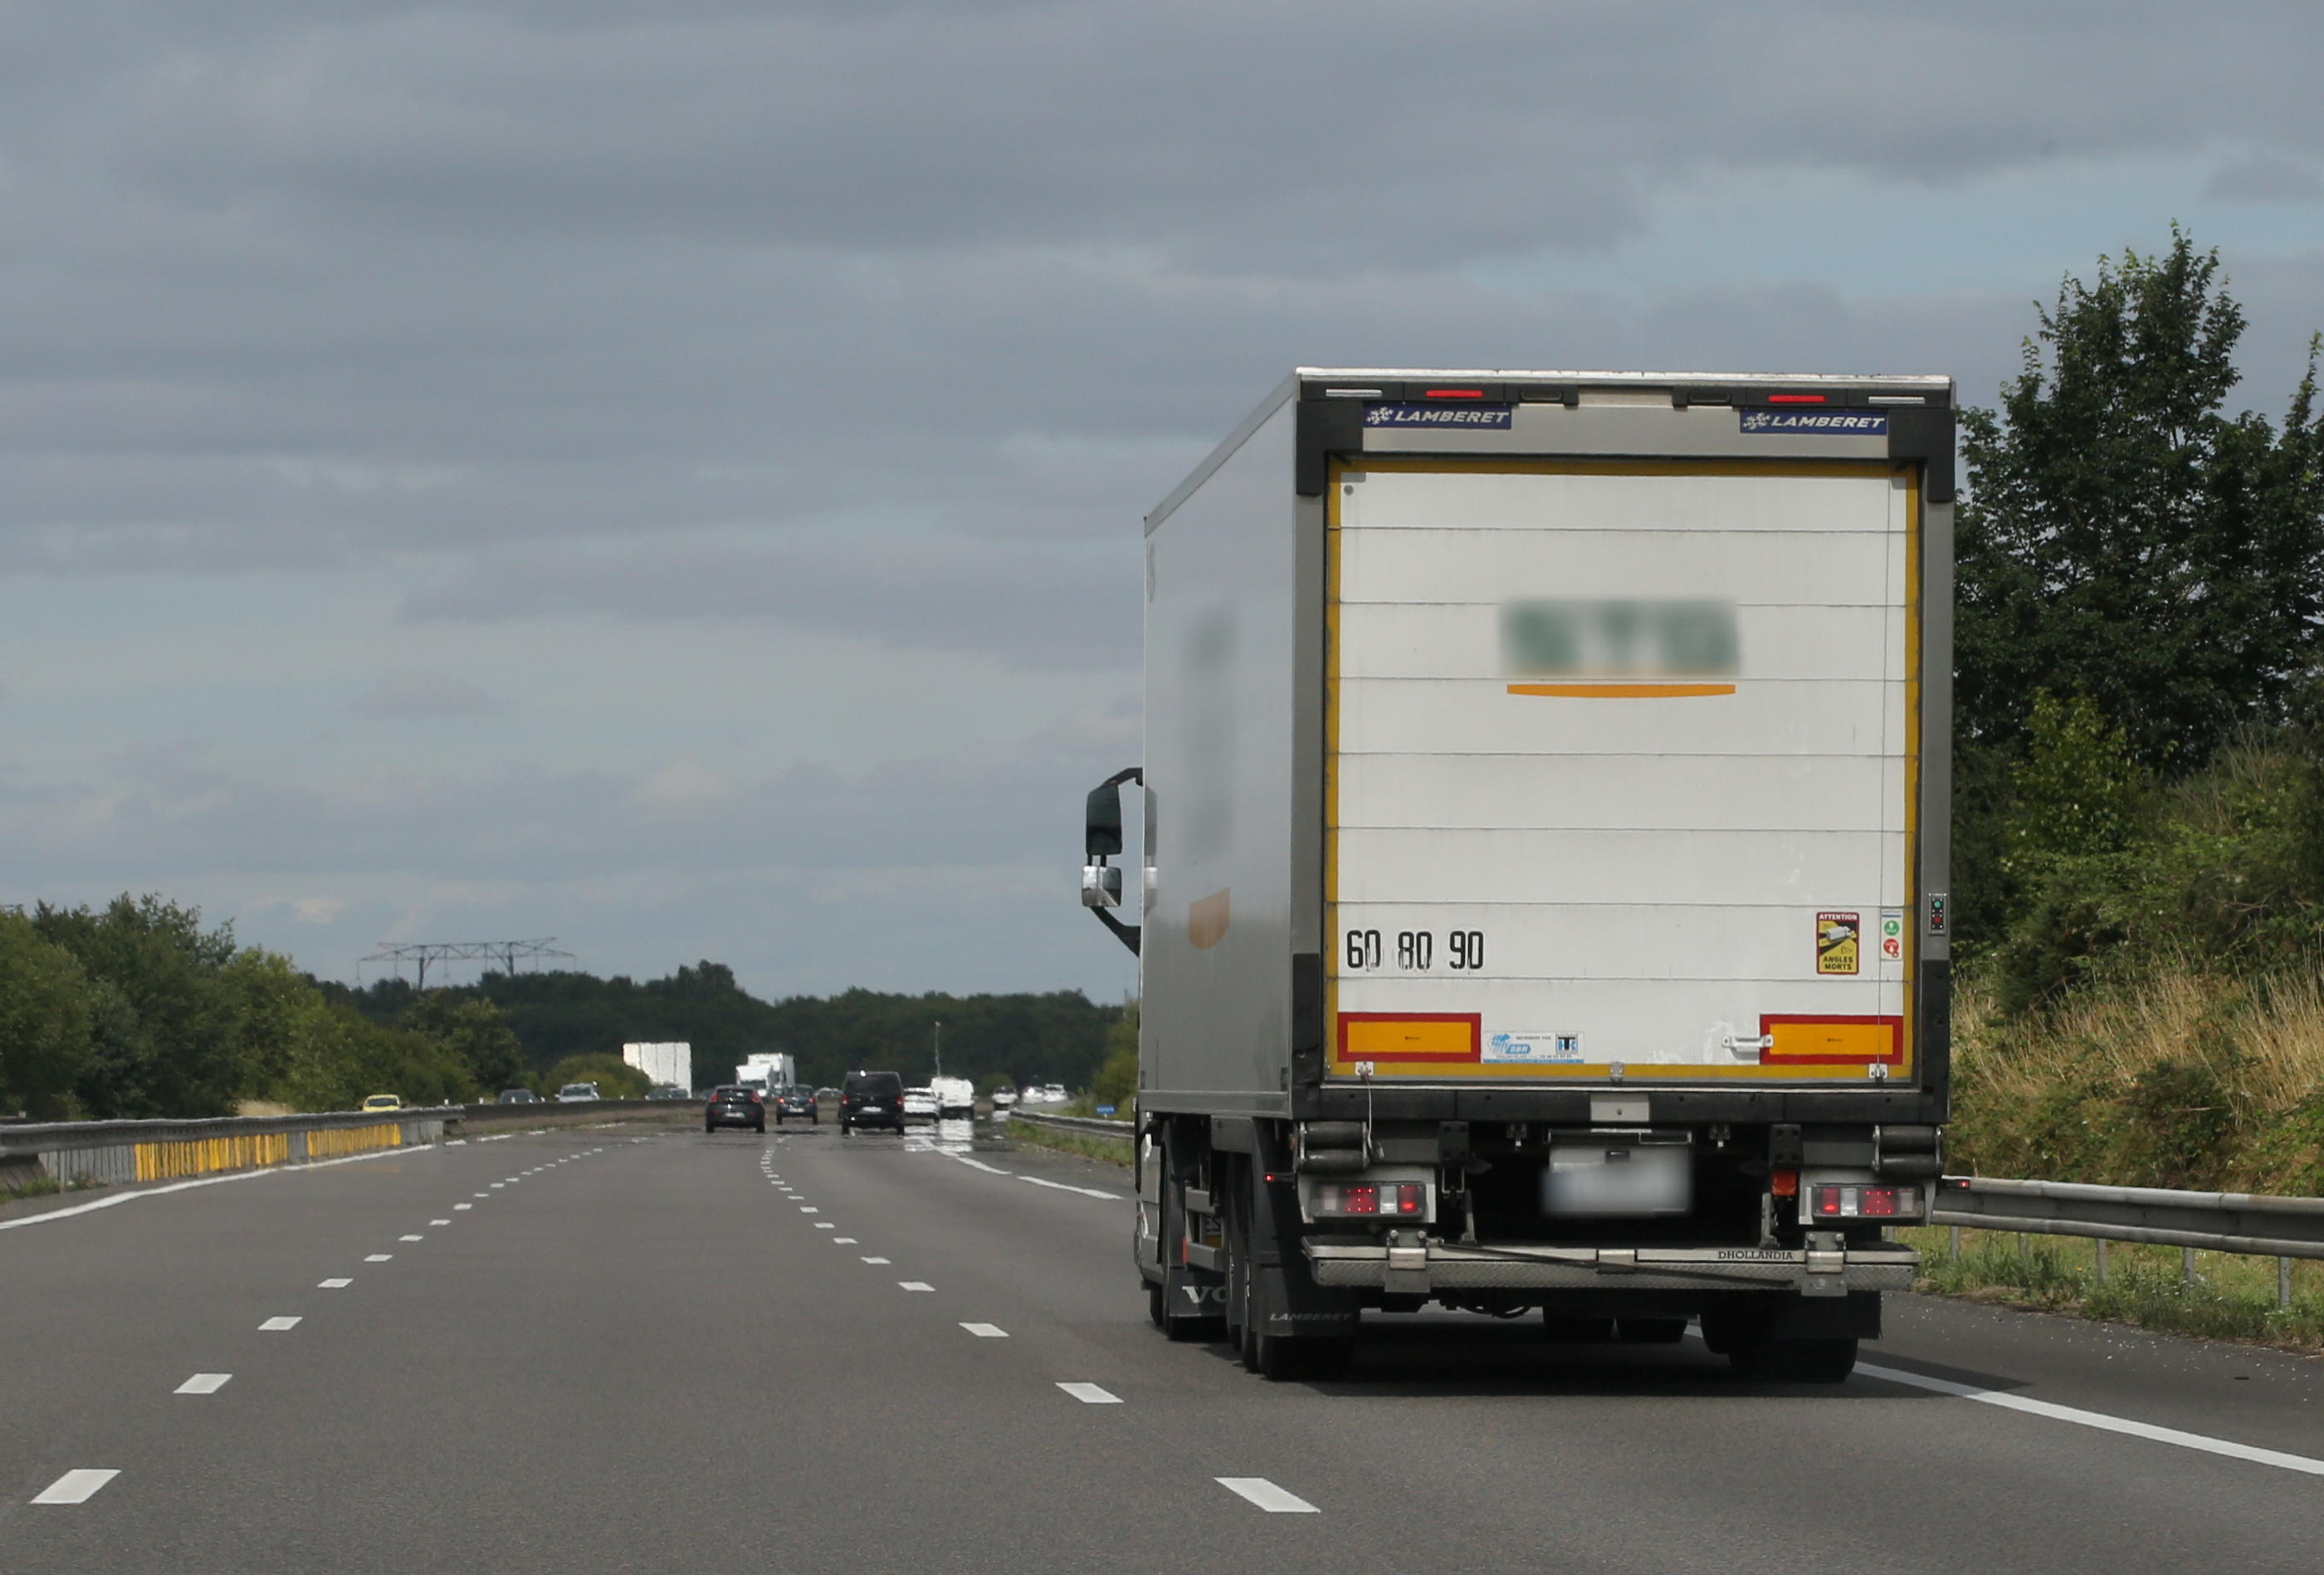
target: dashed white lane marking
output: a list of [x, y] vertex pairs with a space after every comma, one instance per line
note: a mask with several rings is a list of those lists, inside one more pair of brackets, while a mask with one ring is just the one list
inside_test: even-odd
[[1958, 1383], [1881, 1366], [1859, 1363], [1854, 1371], [1861, 1375], [2053, 1420], [2316, 1476], [2324, 1476], [2324, 1459], [2288, 1453]]
[[400, 1236], [399, 1240], [405, 1243], [423, 1241], [424, 1236], [417, 1234], [408, 1234]]
[[927, 1283], [914, 1281], [899, 1282], [899, 1287], [907, 1292], [933, 1292], [934, 1289], [933, 1285]]
[[36, 1505], [76, 1505], [85, 1502], [120, 1474], [116, 1468], [78, 1468], [66, 1472], [29, 1501]]
[[452, 1221], [448, 1218], [431, 1218], [429, 1223], [432, 1227], [448, 1226]]
[[862, 1262], [867, 1265], [889, 1265], [891, 1260], [883, 1256], [867, 1256], [862, 1257]]
[[1266, 1512], [1307, 1514], [1320, 1513], [1315, 1506], [1263, 1478], [1240, 1478], [1222, 1477], [1214, 1478], [1218, 1483]]
[[299, 1316], [277, 1316], [266, 1319], [258, 1326], [261, 1331], [282, 1331], [293, 1329], [302, 1320]]
[[987, 1322], [962, 1322], [960, 1327], [973, 1336], [987, 1339], [1004, 1339], [1009, 1337], [1006, 1331], [996, 1325]]
[[373, 1254], [366, 1255], [364, 1261], [367, 1263], [383, 1263], [392, 1261], [393, 1254]]
[[1098, 1189], [1075, 1186], [1029, 1175], [1019, 1175], [1017, 1179], [1035, 1185], [1107, 1200], [1120, 1200], [1122, 1195]]
[[1072, 1382], [1060, 1382], [1056, 1386], [1069, 1395], [1084, 1404], [1118, 1404], [1122, 1403], [1120, 1397], [1094, 1384]]
[[465, 1202], [453, 1206], [456, 1211], [469, 1210], [473, 1209], [473, 1203]]
[[835, 1237], [833, 1240], [835, 1245], [860, 1245], [858, 1238]]
[[[494, 1190], [501, 1190], [504, 1188], [505, 1183], [490, 1183], [491, 1188]], [[480, 1193], [475, 1196], [483, 1197], [486, 1194]]]
[[222, 1373], [196, 1373], [176, 1388], [173, 1393], [182, 1394], [208, 1394], [217, 1393], [231, 1378], [233, 1375]]
[[318, 1289], [340, 1289], [349, 1287], [353, 1283], [352, 1279], [347, 1277], [330, 1277], [318, 1283]]
[[803, 1214], [816, 1214], [820, 1212], [818, 1208], [802, 1206], [799, 1211]]

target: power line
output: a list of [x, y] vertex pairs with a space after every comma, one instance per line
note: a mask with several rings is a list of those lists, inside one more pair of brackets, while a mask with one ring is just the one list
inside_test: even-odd
[[424, 991], [429, 963], [436, 961], [480, 960], [502, 962], [505, 972], [514, 975], [519, 958], [574, 959], [575, 954], [554, 948], [555, 937], [525, 940], [418, 943], [381, 943], [382, 950], [362, 961], [388, 961], [395, 965], [400, 977], [402, 962], [412, 961], [417, 967], [417, 988]]

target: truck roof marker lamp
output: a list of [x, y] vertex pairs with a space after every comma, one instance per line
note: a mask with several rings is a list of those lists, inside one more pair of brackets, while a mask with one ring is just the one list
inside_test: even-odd
[[1082, 875], [1081, 903], [1135, 955], [1139, 953], [1142, 926], [1124, 924], [1109, 911], [1120, 905], [1123, 887], [1121, 869], [1109, 864], [1109, 858], [1122, 854], [1123, 843], [1120, 790], [1125, 783], [1143, 783], [1142, 767], [1130, 767], [1117, 773], [1089, 793], [1085, 811], [1085, 865]]

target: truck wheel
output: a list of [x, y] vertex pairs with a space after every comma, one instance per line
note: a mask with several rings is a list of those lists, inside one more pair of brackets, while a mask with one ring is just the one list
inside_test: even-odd
[[1683, 1318], [1622, 1318], [1618, 1320], [1618, 1339], [1625, 1344], [1675, 1344], [1683, 1338], [1687, 1320]]
[[1147, 1311], [1149, 1321], [1158, 1329], [1163, 1329], [1166, 1323], [1164, 1287], [1158, 1281], [1146, 1283], [1147, 1302]]
[[1729, 1358], [1736, 1371], [1743, 1376], [1759, 1381], [1832, 1384], [1843, 1382], [1849, 1376], [1858, 1359], [1858, 1343], [1856, 1338], [1767, 1339], [1735, 1348]]
[[852, 1130], [850, 1125], [844, 1120], [840, 1124], [840, 1135], [844, 1138], [852, 1135]]
[[715, 1135], [716, 1128], [715, 1123], [706, 1122], [705, 1126], [706, 1134], [710, 1134]]

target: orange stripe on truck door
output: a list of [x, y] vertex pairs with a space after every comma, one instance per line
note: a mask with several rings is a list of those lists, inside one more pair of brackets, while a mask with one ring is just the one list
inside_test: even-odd
[[1338, 1059], [1342, 1061], [1428, 1062], [1476, 1062], [1481, 1058], [1480, 1014], [1342, 1013], [1338, 1016]]

